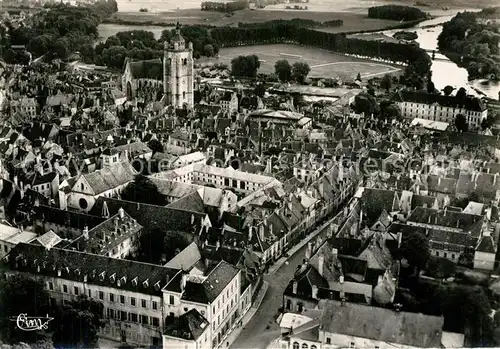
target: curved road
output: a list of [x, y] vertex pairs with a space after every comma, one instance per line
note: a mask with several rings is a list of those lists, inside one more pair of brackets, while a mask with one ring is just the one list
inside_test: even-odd
[[231, 348], [238, 349], [265, 349], [274, 340], [281, 335], [279, 327], [276, 323], [276, 319], [278, 315], [278, 310], [282, 305], [283, 292], [292, 278], [297, 267], [303, 261], [307, 244], [288, 259], [288, 263], [283, 264], [274, 275], [265, 275], [264, 278], [269, 284], [266, 294], [259, 308], [249, 323], [245, 326], [237, 339], [231, 346]]

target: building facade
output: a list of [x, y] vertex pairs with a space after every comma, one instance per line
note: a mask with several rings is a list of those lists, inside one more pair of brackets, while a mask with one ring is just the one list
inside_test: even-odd
[[464, 101], [454, 96], [448, 96], [429, 94], [422, 92], [401, 91], [396, 97], [396, 101], [400, 108], [404, 117], [413, 118], [418, 118], [454, 124], [456, 116], [460, 114], [464, 115], [470, 128], [477, 128], [481, 126], [481, 122], [487, 118], [487, 109], [480, 99], [477, 98], [467, 97]]

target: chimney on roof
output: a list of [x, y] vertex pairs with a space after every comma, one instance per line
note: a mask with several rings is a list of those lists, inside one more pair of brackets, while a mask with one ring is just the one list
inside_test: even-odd
[[318, 286], [314, 285], [312, 287], [312, 298], [314, 299], [318, 299]]
[[440, 177], [438, 177], [438, 186], [442, 185], [441, 184], [441, 182], [442, 178]]
[[[318, 271], [321, 276], [323, 276], [324, 270], [324, 256], [322, 255], [320, 255], [318, 259]], [[313, 298], [315, 298], [314, 295]]]
[[312, 244], [310, 241], [307, 245], [307, 250], [306, 248], [305, 256], [306, 260], [309, 260], [311, 258], [312, 254]]
[[83, 236], [85, 240], [88, 240], [89, 238], [89, 232], [88, 227], [86, 224], [83, 229]]
[[298, 286], [298, 282], [295, 280], [293, 280], [292, 291], [293, 294], [297, 294]]
[[264, 241], [264, 236], [265, 230], [264, 232], [265, 226], [264, 228], [264, 223], [261, 223], [259, 227], [259, 233], [261, 242], [262, 241]]
[[187, 281], [188, 277], [188, 274], [183, 274], [181, 280], [181, 292], [183, 292], [186, 286]]
[[125, 214], [123, 209], [121, 206], [120, 209], [118, 211], [120, 219], [123, 219], [124, 218], [124, 214]]

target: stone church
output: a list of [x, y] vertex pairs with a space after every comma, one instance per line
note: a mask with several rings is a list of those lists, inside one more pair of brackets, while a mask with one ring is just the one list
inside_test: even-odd
[[173, 106], [177, 108], [181, 108], [186, 107], [191, 108], [194, 104], [194, 97], [193, 90], [194, 84], [193, 71], [193, 46], [191, 42], [187, 44], [181, 34], [179, 24], [177, 24], [176, 32], [169, 42], [165, 42], [163, 59], [155, 59], [139, 61], [133, 61], [127, 58], [124, 64], [124, 68], [122, 74], [122, 90], [126, 93], [128, 101], [137, 98], [143, 98], [147, 95], [163, 94], [155, 100], [161, 99], [165, 106]]

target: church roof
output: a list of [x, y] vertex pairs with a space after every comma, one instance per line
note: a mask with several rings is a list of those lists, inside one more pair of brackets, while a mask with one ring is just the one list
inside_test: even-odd
[[150, 79], [163, 80], [163, 64], [160, 58], [155, 59], [138, 61], [133, 61], [129, 62], [131, 73], [134, 79]]

